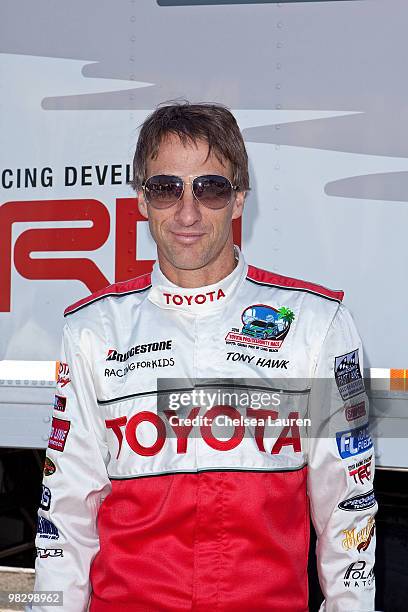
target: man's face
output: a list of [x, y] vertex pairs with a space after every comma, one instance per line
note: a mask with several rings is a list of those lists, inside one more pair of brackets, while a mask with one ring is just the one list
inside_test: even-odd
[[[172, 206], [163, 210], [157, 210], [145, 202], [142, 191], [138, 193], [139, 201], [139, 209], [142, 215], [148, 218], [151, 233], [157, 245], [159, 260], [165, 259], [172, 267], [182, 270], [198, 270], [222, 257], [226, 250], [232, 249], [232, 220], [241, 216], [244, 200], [244, 192], [233, 192], [230, 203], [224, 208], [219, 210], [211, 210], [199, 203], [192, 193], [191, 184], [185, 184], [183, 197]], [[176, 175], [190, 182], [192, 177], [208, 174], [222, 175], [232, 180], [232, 174], [229, 161], [223, 164], [212, 154], [206, 159], [208, 152], [208, 143], [202, 139], [196, 143], [188, 142], [185, 147], [177, 136], [170, 133], [161, 143], [156, 159], [148, 160], [146, 178], [158, 174]]]

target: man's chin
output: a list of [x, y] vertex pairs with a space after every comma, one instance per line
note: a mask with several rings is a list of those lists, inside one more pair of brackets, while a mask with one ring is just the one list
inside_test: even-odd
[[204, 249], [201, 248], [197, 249], [190, 245], [180, 248], [180, 246], [164, 253], [165, 257], [173, 267], [182, 270], [196, 270], [205, 266], [208, 262], [208, 252]]
[[200, 269], [208, 263], [205, 258], [195, 257], [186, 254], [185, 256], [180, 256], [174, 257], [169, 260], [173, 267], [182, 270], [195, 270]]

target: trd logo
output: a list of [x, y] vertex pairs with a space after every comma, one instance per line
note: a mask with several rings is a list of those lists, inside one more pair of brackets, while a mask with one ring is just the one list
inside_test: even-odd
[[370, 456], [357, 463], [352, 464], [348, 466], [349, 476], [353, 478], [355, 483], [358, 484], [359, 481], [362, 485], [365, 481], [369, 482], [371, 478], [371, 464], [372, 456]]
[[[108, 209], [101, 201], [94, 199], [69, 199], [63, 200], [13, 201], [6, 202], [0, 206], [0, 312], [11, 312], [11, 276], [13, 263], [19, 274], [25, 278], [35, 280], [80, 280], [92, 293], [107, 286], [110, 282], [91, 258], [78, 257], [66, 258], [31, 258], [31, 253], [49, 251], [94, 251], [102, 247], [109, 238], [111, 221]], [[115, 228], [115, 283], [150, 272], [153, 260], [136, 260], [137, 246], [137, 224], [147, 220], [139, 214], [136, 198], [117, 198], [116, 203]], [[86, 221], [92, 223], [91, 227], [69, 228], [52, 227], [25, 230], [17, 237], [13, 249], [12, 238], [13, 223], [44, 222], [54, 223], [62, 221]], [[241, 245], [241, 219], [236, 219], [233, 224], [235, 244]]]

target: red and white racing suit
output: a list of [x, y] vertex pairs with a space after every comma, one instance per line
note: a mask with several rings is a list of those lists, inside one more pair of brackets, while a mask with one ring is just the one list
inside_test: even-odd
[[[80, 612], [145, 611], [304, 612], [308, 610], [307, 568], [309, 544], [309, 503], [317, 537], [317, 563], [326, 612], [374, 611], [374, 516], [377, 508], [372, 489], [374, 462], [372, 443], [367, 431], [367, 405], [362, 378], [362, 344], [339, 292], [248, 266], [239, 252], [239, 261], [231, 274], [214, 285], [191, 289], [174, 286], [162, 273], [156, 263], [152, 274], [110, 286], [67, 308], [62, 357], [45, 471], [37, 537], [36, 590], [64, 591], [63, 612]], [[196, 396], [187, 408], [181, 396], [202, 384], [210, 399]], [[233, 380], [242, 395], [226, 402], [221, 394]], [[260, 404], [261, 392], [267, 396], [266, 406]], [[324, 390], [315, 393], [316, 380]], [[35, 604], [33, 610], [50, 609]]]

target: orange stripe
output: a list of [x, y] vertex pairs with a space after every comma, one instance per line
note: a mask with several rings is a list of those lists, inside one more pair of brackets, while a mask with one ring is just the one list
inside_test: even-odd
[[58, 379], [58, 376], [60, 364], [60, 361], [56, 361], [55, 377], [55, 381], [59, 380]]
[[390, 369], [390, 390], [395, 391], [403, 391], [407, 389], [405, 389], [406, 375], [406, 370], [402, 369]]

